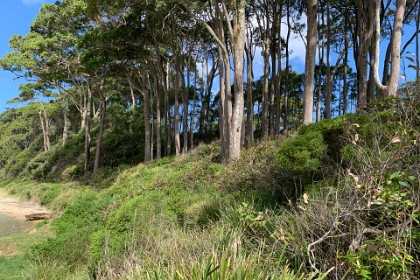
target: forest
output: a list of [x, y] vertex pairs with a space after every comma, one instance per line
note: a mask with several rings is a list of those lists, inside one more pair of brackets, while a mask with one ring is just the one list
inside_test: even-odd
[[[0, 113], [0, 187], [25, 200], [34, 200], [50, 209], [54, 219], [35, 224], [40, 238], [18, 260], [28, 279], [81, 279], [415, 279], [420, 270], [420, 94], [420, 0], [414, 0], [118, 0], [62, 0], [52, 4], [44, 4], [26, 34], [18, 34], [10, 38], [10, 52], [0, 59], [0, 68], [12, 72], [21, 83], [19, 95], [8, 102], [14, 106]], [[0, 255], [0, 269], [2, 260], [16, 265], [16, 261]]]

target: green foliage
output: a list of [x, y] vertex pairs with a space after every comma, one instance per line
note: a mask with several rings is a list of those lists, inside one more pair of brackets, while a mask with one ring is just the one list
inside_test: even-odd
[[67, 207], [65, 211], [59, 219], [53, 221], [52, 228], [56, 233], [57, 237], [48, 239], [47, 241], [38, 245], [34, 249], [34, 255], [44, 258], [57, 260], [61, 263], [66, 263], [69, 268], [74, 268], [81, 264], [88, 264], [90, 256], [86, 252], [91, 243], [90, 239], [91, 235], [104, 225], [101, 211], [111, 202], [107, 196], [99, 198], [94, 192], [88, 191], [84, 191], [78, 198], [75, 203]]
[[245, 202], [238, 208], [238, 212], [240, 220], [244, 225], [246, 229], [252, 231], [255, 236], [264, 235], [269, 231], [272, 226], [268, 220], [268, 211], [259, 211], [255, 210], [252, 206]]
[[327, 148], [326, 144], [324, 144], [322, 133], [318, 131], [311, 131], [302, 135], [298, 135], [293, 139], [284, 142], [279, 151], [276, 159], [280, 167], [291, 170], [300, 172], [303, 171], [316, 171], [322, 166], [324, 155]]
[[352, 272], [363, 279], [397, 279], [411, 275], [410, 267], [414, 262], [413, 257], [406, 251], [405, 247], [394, 241], [386, 239], [379, 235], [377, 238], [366, 243], [355, 253], [349, 251], [346, 256], [343, 257], [346, 261], [350, 263]]

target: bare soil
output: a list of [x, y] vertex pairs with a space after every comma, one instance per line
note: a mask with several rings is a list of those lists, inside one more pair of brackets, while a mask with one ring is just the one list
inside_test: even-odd
[[25, 215], [37, 213], [48, 213], [50, 212], [47, 208], [43, 207], [36, 203], [32, 201], [22, 201], [17, 198], [12, 196], [8, 194], [6, 190], [0, 188], [0, 213], [9, 217], [20, 220], [26, 220]]

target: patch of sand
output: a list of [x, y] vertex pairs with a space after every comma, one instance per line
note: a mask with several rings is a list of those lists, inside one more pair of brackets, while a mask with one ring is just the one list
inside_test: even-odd
[[8, 194], [6, 190], [0, 188], [0, 213], [15, 219], [24, 220], [26, 219], [25, 216], [26, 215], [37, 213], [51, 213], [47, 208], [43, 207], [36, 203], [32, 201], [22, 201]]

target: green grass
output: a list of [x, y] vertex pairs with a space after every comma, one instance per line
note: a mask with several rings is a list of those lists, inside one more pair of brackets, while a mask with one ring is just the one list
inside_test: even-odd
[[0, 256], [0, 280], [19, 280], [24, 278], [23, 275], [24, 275], [29, 271], [29, 267], [30, 265], [28, 261], [25, 257], [21, 255], [16, 255], [18, 256], [9, 256], [11, 257]]
[[52, 233], [48, 224], [45, 224], [37, 228], [34, 232], [17, 234], [0, 238], [0, 247], [7, 250], [7, 256], [0, 256], [0, 280], [24, 279], [22, 275], [27, 275], [31, 274], [32, 267], [31, 263], [31, 259], [28, 254], [29, 254], [33, 246], [44, 241], [49, 237], [52, 237]]
[[[412, 139], [407, 137], [400, 145], [382, 146], [381, 142], [389, 143], [394, 135], [403, 135], [403, 129], [384, 133], [381, 129], [381, 120], [374, 116], [355, 116], [326, 121], [301, 128], [292, 139], [264, 141], [243, 152], [241, 159], [231, 164], [223, 165], [217, 163], [218, 148], [215, 144], [199, 147], [186, 156], [177, 158], [171, 157], [115, 172], [109, 187], [83, 187], [74, 183], [50, 184], [27, 181], [17, 181], [0, 184], [21, 197], [30, 197], [44, 202], [62, 215], [51, 224], [54, 236], [36, 246], [34, 252], [35, 261], [30, 275], [35, 279], [58, 279], [65, 274], [70, 279], [82, 279], [95, 274], [101, 279], [270, 279], [321, 279], [330, 273], [329, 277], [360, 276], [364, 268], [373, 266], [372, 273], [377, 278], [387, 278], [391, 271], [395, 277], [406, 277], [420, 265], [418, 258], [402, 266], [394, 260], [384, 265], [377, 265], [384, 259], [401, 256], [390, 250], [373, 257], [361, 255], [364, 251], [360, 248], [354, 255], [348, 254], [350, 243], [356, 239], [362, 228], [369, 228], [374, 234], [364, 235], [360, 246], [381, 242], [395, 246], [399, 252], [414, 252], [418, 254], [417, 242], [420, 238], [409, 234], [409, 227], [398, 231], [388, 231], [397, 220], [393, 217], [403, 217], [412, 224], [414, 232], [418, 232], [418, 180], [406, 181], [403, 176], [388, 186], [382, 180], [387, 173], [402, 166], [400, 159], [412, 149]], [[382, 199], [391, 203], [378, 204], [372, 208], [368, 196], [382, 190]], [[384, 191], [396, 187], [407, 201], [404, 205], [396, 204], [397, 199]], [[378, 162], [377, 166], [387, 166], [388, 170], [378, 169], [371, 162]], [[407, 161], [406, 165], [414, 170], [419, 166]], [[377, 231], [381, 233], [385, 240], [376, 240]], [[355, 186], [354, 174], [358, 175], [360, 185]], [[393, 152], [392, 163], [389, 159], [388, 152]], [[401, 189], [410, 182], [410, 189]], [[345, 169], [352, 165], [351, 174]], [[385, 222], [377, 217], [388, 217]], [[352, 142], [357, 132], [358, 140]], [[409, 223], [399, 223], [400, 228]], [[22, 243], [22, 249], [30, 245]], [[413, 135], [419, 135], [417, 129]], [[308, 143], [315, 144], [308, 148]]]

